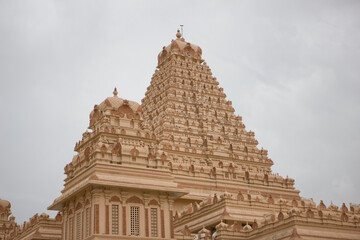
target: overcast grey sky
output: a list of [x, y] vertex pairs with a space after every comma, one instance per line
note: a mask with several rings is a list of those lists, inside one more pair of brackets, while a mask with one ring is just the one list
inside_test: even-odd
[[338, 205], [344, 202], [360, 203], [360, 93], [360, 1], [162, 1], [80, 1], [36, 0], [32, 1], [0, 0], [0, 101], [1, 107], [0, 130], [0, 198], [11, 201], [13, 213], [20, 224], [37, 212], [44, 212], [63, 188], [64, 166], [72, 160], [74, 146], [88, 126], [89, 114], [93, 107], [112, 94], [114, 86], [118, 87], [120, 97], [140, 102], [155, 70], [158, 52], [174, 38], [179, 25], [184, 24], [184, 39], [201, 46], [205, 59], [233, 104], [237, 114], [242, 116], [247, 129], [254, 131], [260, 147], [267, 149], [274, 163], [273, 171], [295, 179], [295, 187], [301, 191], [301, 196], [330, 204], [331, 200]]

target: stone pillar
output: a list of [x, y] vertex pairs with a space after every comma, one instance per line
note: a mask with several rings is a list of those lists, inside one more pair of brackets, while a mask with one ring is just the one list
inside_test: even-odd
[[104, 228], [102, 223], [104, 223], [104, 218], [101, 218], [101, 213], [104, 213], [103, 194], [103, 193], [102, 189], [95, 189], [91, 191], [93, 202], [92, 201], [93, 210], [92, 219], [94, 224], [93, 225], [93, 234], [99, 234], [104, 232]]
[[149, 212], [148, 214], [149, 209], [147, 208], [145, 208], [145, 236], [148, 237], [149, 237]]
[[167, 198], [168, 197], [164, 195], [160, 195], [159, 197], [160, 203], [160, 222], [161, 234], [161, 238], [165, 238], [167, 234], [165, 222], [165, 213]]
[[[68, 222], [68, 231], [67, 231], [68, 233], [66, 237], [67, 240], [69, 238], [74, 239], [74, 224], [75, 220], [74, 222], [75, 216], [75, 203], [72, 201], [71, 201], [68, 206], [69, 207]], [[71, 224], [71, 228], [70, 230], [69, 224]], [[70, 213], [71, 211], [71, 215]]]
[[122, 235], [126, 236], [127, 234], [127, 220], [126, 215], [127, 217], [126, 206], [126, 199], [128, 195], [127, 192], [123, 192], [125, 191], [121, 192], [121, 199], [123, 204], [122, 207]]
[[66, 236], [68, 229], [67, 230], [68, 216], [68, 209], [69, 208], [65, 207], [63, 209], [63, 216], [62, 231], [62, 239], [65, 240], [66, 240]]
[[149, 210], [148, 206], [149, 198], [150, 197], [149, 194], [145, 194], [143, 195], [144, 203], [145, 219], [145, 236], [148, 237], [150, 236], [149, 229]]
[[170, 237], [173, 238], [174, 238], [174, 231], [173, 216], [173, 205], [174, 201], [169, 195], [169, 201], [168, 199], [169, 205], [169, 214], [170, 222], [169, 220], [170, 226]]
[[104, 191], [105, 203], [105, 232], [106, 234], [110, 234], [110, 203], [111, 191], [106, 190]]

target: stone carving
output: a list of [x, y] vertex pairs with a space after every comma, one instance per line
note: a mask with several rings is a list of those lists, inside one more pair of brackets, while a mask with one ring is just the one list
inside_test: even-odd
[[133, 197], [128, 198], [126, 201], [127, 204], [131, 203], [140, 204], [144, 204], [143, 200], [142, 200], [136, 196], [131, 196]]

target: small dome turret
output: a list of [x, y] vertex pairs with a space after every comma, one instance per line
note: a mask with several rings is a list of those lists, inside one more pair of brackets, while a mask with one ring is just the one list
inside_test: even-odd
[[159, 53], [158, 58], [158, 65], [162, 64], [162, 63], [172, 55], [174, 54], [192, 58], [197, 59], [202, 61], [202, 51], [200, 47], [194, 44], [185, 41], [185, 40], [182, 36], [179, 30], [178, 30], [176, 34], [177, 39], [173, 40], [172, 41], [168, 46], [164, 46], [162, 51]]
[[117, 96], [118, 92], [116, 88], [115, 88], [113, 92], [114, 96], [106, 98], [103, 102], [98, 105], [95, 105], [93, 110], [90, 114], [90, 128], [101, 116], [106, 115], [116, 114], [122, 116], [128, 115], [126, 116], [130, 117], [130, 115], [135, 116], [135, 118], [140, 118], [141, 108], [141, 106], [136, 102], [123, 99]]

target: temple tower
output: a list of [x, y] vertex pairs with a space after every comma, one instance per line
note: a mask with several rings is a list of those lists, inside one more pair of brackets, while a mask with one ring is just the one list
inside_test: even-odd
[[142, 111], [146, 126], [153, 130], [159, 142], [159, 148], [164, 151], [169, 162], [170, 171], [179, 185], [190, 193], [175, 202], [175, 209], [181, 210], [184, 204], [198, 200], [202, 200], [210, 194], [221, 193], [227, 191], [235, 194], [239, 192], [253, 192], [266, 197], [270, 196], [283, 197], [290, 199], [299, 199], [298, 191], [294, 189], [294, 180], [289, 178], [285, 179], [271, 172], [272, 161], [268, 156], [266, 150], [257, 148], [258, 142], [255, 138], [254, 132], [246, 130], [241, 116], [235, 116], [231, 101], [227, 100], [223, 88], [219, 87], [219, 83], [202, 57], [202, 51], [200, 47], [185, 41], [178, 30], [174, 40], [158, 54], [158, 66], [153, 76], [142, 103]]

